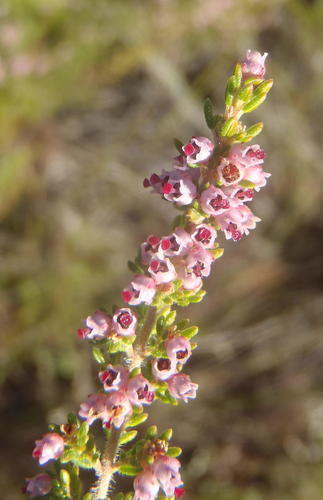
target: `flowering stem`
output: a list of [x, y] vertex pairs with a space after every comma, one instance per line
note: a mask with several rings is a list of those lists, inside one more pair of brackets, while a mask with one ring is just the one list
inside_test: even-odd
[[140, 331], [137, 335], [136, 339], [133, 346], [133, 358], [130, 366], [130, 370], [131, 370], [140, 366], [142, 362], [145, 357], [145, 348], [154, 325], [156, 320], [157, 308], [151, 305], [148, 310], [144, 323]]
[[101, 462], [101, 472], [95, 488], [94, 500], [106, 500], [107, 494], [115, 469], [114, 464], [116, 456], [118, 452], [119, 444], [120, 437], [123, 431], [123, 425], [118, 429], [112, 426], [111, 432], [106, 442]]

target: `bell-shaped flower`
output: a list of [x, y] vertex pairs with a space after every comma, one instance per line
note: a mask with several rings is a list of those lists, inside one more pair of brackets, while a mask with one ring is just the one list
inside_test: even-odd
[[29, 496], [33, 498], [43, 496], [48, 494], [52, 488], [52, 478], [46, 473], [41, 473], [33, 477], [26, 479], [27, 484], [24, 490]]
[[260, 221], [261, 219], [253, 214], [253, 212], [245, 205], [240, 205], [239, 207], [233, 208], [229, 211], [221, 216], [217, 217], [217, 221], [224, 232], [226, 239], [231, 239], [234, 241], [239, 241], [244, 235], [248, 235], [250, 230], [254, 229], [256, 227], [256, 223]]
[[178, 256], [185, 255], [190, 247], [191, 247], [193, 243], [190, 234], [182, 228], [178, 226], [171, 235], [162, 238], [161, 241], [160, 246], [165, 256], [170, 257], [174, 257]]
[[196, 399], [196, 392], [199, 386], [195, 383], [192, 383], [188, 375], [182, 373], [178, 373], [172, 377], [167, 381], [170, 394], [175, 398], [185, 400], [183, 401], [188, 402], [188, 399]]
[[151, 304], [153, 300], [155, 294], [156, 288], [155, 281], [150, 277], [143, 275], [136, 275], [133, 280], [127, 288], [123, 290], [122, 297], [125, 302], [131, 305], [137, 305], [143, 303], [147, 304]]
[[159, 483], [156, 477], [152, 471], [151, 467], [146, 467], [144, 471], [137, 476], [134, 481], [134, 491], [135, 489], [133, 500], [155, 500], [158, 494], [159, 488]]
[[219, 215], [230, 209], [230, 200], [225, 194], [223, 190], [212, 185], [205, 190], [201, 193], [200, 201], [202, 208], [207, 214], [215, 216]]
[[135, 334], [137, 323], [137, 318], [131, 309], [127, 308], [121, 308], [116, 310], [112, 318], [112, 328], [118, 335], [125, 336], [130, 336]]
[[184, 337], [180, 336], [174, 336], [165, 341], [165, 346], [168, 357], [173, 360], [182, 364], [186, 363], [187, 359], [191, 356], [191, 345], [188, 339]]
[[107, 408], [110, 414], [109, 422], [106, 422], [106, 427], [110, 427], [113, 424], [115, 428], [120, 428], [123, 424], [127, 416], [132, 413], [132, 407], [128, 398], [126, 394], [122, 391], [116, 391], [118, 392], [113, 392], [109, 394], [107, 402]]
[[165, 358], [155, 358], [152, 364], [152, 370], [154, 377], [158, 380], [166, 380], [171, 377], [175, 372], [176, 374], [176, 363], [173, 359]]
[[99, 378], [103, 385], [105, 392], [109, 392], [121, 390], [125, 388], [127, 384], [129, 373], [127, 369], [121, 366], [114, 366], [109, 364], [105, 370], [99, 373]]
[[214, 247], [215, 241], [217, 237], [217, 232], [211, 225], [202, 223], [196, 226], [192, 233], [192, 240], [201, 245], [206, 249]]
[[177, 170], [172, 171], [163, 171], [161, 175], [153, 174], [150, 178], [150, 180], [146, 179], [144, 186], [146, 187], [151, 186], [154, 191], [162, 195], [164, 199], [173, 202], [179, 206], [189, 205], [196, 197], [197, 189], [189, 172]]
[[175, 495], [175, 489], [183, 484], [179, 471], [181, 466], [180, 462], [176, 458], [165, 455], [160, 455], [154, 462], [152, 466], [153, 471], [160, 485], [164, 492], [167, 497]]
[[176, 279], [177, 275], [175, 268], [171, 261], [167, 258], [163, 259], [153, 258], [150, 263], [148, 270], [157, 285], [164, 283], [168, 283]]
[[133, 405], [139, 406], [143, 404], [151, 404], [153, 401], [155, 396], [154, 393], [154, 388], [144, 376], [139, 374], [129, 379], [127, 386], [127, 395], [130, 401]]
[[87, 317], [85, 321], [86, 327], [78, 330], [78, 334], [81, 338], [85, 339], [94, 340], [98, 340], [103, 338], [108, 337], [111, 327], [111, 317], [103, 311], [97, 311], [92, 315]]
[[102, 420], [102, 423], [105, 424], [109, 422], [111, 417], [110, 411], [107, 406], [108, 399], [108, 395], [101, 393], [89, 395], [86, 402], [81, 403], [79, 412], [78, 413], [80, 417], [85, 419], [90, 426], [94, 421], [98, 419]]
[[263, 78], [265, 74], [265, 60], [268, 54], [266, 53], [262, 54], [256, 51], [248, 50], [245, 58], [242, 64], [242, 71], [245, 79], [252, 77], [259, 78]]
[[36, 445], [32, 453], [33, 458], [37, 459], [40, 465], [42, 465], [53, 459], [55, 460], [59, 458], [63, 454], [64, 450], [64, 439], [57, 433], [46, 433], [41, 440], [36, 440]]
[[193, 165], [201, 163], [205, 163], [210, 157], [213, 151], [214, 147], [213, 143], [209, 139], [205, 137], [193, 137], [187, 144], [182, 147], [183, 152], [187, 159], [187, 163]]
[[238, 163], [235, 163], [226, 158], [222, 158], [217, 169], [218, 176], [220, 181], [224, 186], [228, 186], [239, 183], [244, 177], [244, 171], [245, 169], [243, 165]]
[[150, 235], [145, 242], [141, 244], [141, 263], [148, 266], [152, 258], [156, 256], [160, 258], [164, 257], [163, 256], [163, 253], [160, 248], [160, 238], [156, 236], [152, 235]]

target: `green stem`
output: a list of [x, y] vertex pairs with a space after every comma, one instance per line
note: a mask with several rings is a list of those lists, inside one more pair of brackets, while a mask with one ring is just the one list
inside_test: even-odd
[[112, 427], [109, 437], [106, 442], [101, 462], [101, 472], [96, 485], [93, 498], [95, 500], [106, 500], [107, 495], [110, 485], [113, 476], [116, 471], [115, 466], [115, 460], [118, 453], [119, 446], [119, 442], [124, 426], [121, 426], [119, 430], [114, 427]]
[[144, 323], [140, 331], [137, 335], [136, 339], [133, 345], [133, 357], [132, 362], [129, 368], [131, 370], [140, 366], [146, 354], [146, 346], [153, 327], [155, 323], [157, 314], [157, 307], [151, 306], [148, 310]]

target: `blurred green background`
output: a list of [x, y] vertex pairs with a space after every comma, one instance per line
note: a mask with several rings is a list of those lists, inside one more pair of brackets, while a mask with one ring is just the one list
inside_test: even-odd
[[263, 221], [254, 232], [239, 244], [225, 243], [225, 257], [216, 263], [213, 275], [207, 281], [208, 295], [202, 304], [192, 307], [189, 314], [201, 327], [200, 345], [188, 368], [193, 380], [200, 384], [198, 400], [174, 409], [155, 404], [149, 422], [175, 426], [174, 444], [182, 445], [187, 500], [320, 500], [323, 496], [323, 170], [322, 166], [323, 98], [323, 1], [316, 0], [1, 0], [0, 11], [0, 212], [1, 424], [0, 488], [2, 499], [19, 500], [23, 478], [38, 471], [30, 455], [35, 439], [45, 432], [48, 421], [62, 422], [67, 412], [77, 409], [80, 402], [96, 385], [88, 348], [74, 334], [81, 320], [97, 308], [118, 302], [120, 291], [130, 278], [124, 262], [134, 255], [138, 245], [149, 233], [167, 234], [174, 212], [169, 205], [141, 188], [143, 177], [168, 166], [175, 153], [172, 143], [174, 135], [186, 141], [192, 134], [207, 134], [200, 103], [209, 95], [222, 110], [225, 81], [237, 60], [250, 48], [270, 52], [267, 74], [276, 80], [269, 99], [251, 119], [266, 122], [260, 141], [268, 153], [265, 169], [273, 174], [268, 186], [258, 196], [252, 206]]

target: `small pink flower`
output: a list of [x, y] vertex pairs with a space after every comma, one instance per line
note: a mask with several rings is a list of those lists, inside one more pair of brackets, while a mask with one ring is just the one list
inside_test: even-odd
[[213, 248], [217, 237], [217, 233], [216, 231], [211, 225], [202, 223], [204, 224], [197, 225], [194, 230], [192, 234], [192, 239], [197, 243], [201, 245], [205, 248]]
[[124, 392], [120, 391], [116, 392], [112, 392], [108, 397], [107, 404], [107, 408], [110, 414], [109, 421], [106, 422], [106, 427], [110, 427], [112, 423], [116, 428], [120, 428], [123, 424], [127, 416], [132, 413], [132, 407], [128, 398]]
[[190, 204], [195, 199], [197, 190], [195, 185], [189, 172], [177, 170], [171, 171], [163, 171], [161, 175], [154, 174], [149, 178], [151, 180], [145, 179], [144, 186], [147, 187], [151, 186], [154, 191], [162, 195], [164, 199], [173, 202], [178, 206], [182, 206]]
[[221, 214], [230, 209], [230, 200], [225, 194], [223, 190], [212, 185], [202, 192], [200, 200], [202, 208], [207, 214], [215, 216]]
[[170, 235], [162, 238], [160, 245], [161, 249], [162, 249], [165, 256], [170, 257], [185, 255], [190, 247], [193, 245], [192, 240], [190, 234], [180, 227], [179, 227]]
[[179, 461], [175, 458], [165, 455], [161, 455], [155, 461], [152, 467], [154, 473], [160, 485], [164, 491], [167, 496], [173, 496], [175, 493], [175, 489], [183, 484], [179, 471], [181, 465]]
[[160, 238], [153, 235], [150, 235], [145, 242], [141, 244], [141, 263], [148, 266], [152, 258], [156, 256], [160, 258], [162, 258], [163, 254], [161, 250], [160, 249]]
[[168, 283], [176, 279], [177, 274], [174, 266], [168, 258], [163, 259], [153, 258], [150, 263], [148, 270], [151, 275], [156, 283], [157, 284]]
[[184, 364], [191, 355], [191, 346], [189, 341], [187, 338], [180, 336], [174, 336], [169, 339], [165, 342], [165, 346], [168, 357], [171, 359], [182, 364]]
[[152, 370], [154, 377], [158, 380], [166, 380], [170, 377], [175, 373], [176, 373], [176, 364], [174, 360], [173, 359], [163, 358], [154, 359], [154, 360], [152, 364]]
[[250, 166], [260, 165], [264, 163], [265, 153], [263, 149], [257, 144], [252, 145], [248, 146], [245, 146], [241, 144], [238, 144], [233, 146], [230, 152], [228, 157], [231, 162], [241, 164], [246, 167], [252, 167]]
[[136, 477], [134, 481], [134, 486], [135, 494], [132, 500], [155, 500], [157, 496], [159, 489], [159, 484], [157, 479], [153, 473], [150, 466], [148, 467]]
[[155, 281], [151, 278], [144, 275], [137, 275], [126, 289], [123, 290], [122, 297], [125, 302], [131, 305], [137, 305], [143, 303], [147, 304], [151, 304], [153, 300], [155, 294], [156, 288]]
[[118, 335], [125, 336], [130, 336], [135, 334], [137, 323], [137, 319], [135, 315], [130, 308], [122, 308], [121, 309], [117, 309], [115, 313], [112, 318], [112, 325], [113, 329]]
[[194, 165], [199, 163], [203, 163], [208, 160], [211, 155], [213, 151], [214, 147], [213, 143], [207, 138], [203, 137], [194, 137], [185, 145], [184, 145], [182, 149], [187, 159], [187, 163]]
[[106, 392], [117, 391], [125, 388], [127, 384], [128, 378], [129, 373], [127, 369], [121, 366], [114, 366], [109, 364], [105, 370], [99, 373], [99, 378], [103, 385]]
[[219, 179], [224, 186], [228, 186], [239, 183], [244, 177], [244, 168], [241, 164], [232, 162], [226, 158], [222, 158], [221, 162], [217, 168], [218, 176], [219, 174]]
[[89, 396], [86, 402], [81, 403], [79, 413], [78, 413], [80, 417], [85, 419], [90, 426], [96, 419], [101, 419], [104, 424], [110, 421], [111, 416], [110, 412], [107, 407], [108, 395], [101, 393], [97, 393]]
[[177, 272], [178, 270], [178, 278], [182, 281], [183, 287], [187, 290], [193, 290], [197, 291], [201, 288], [202, 284], [202, 278], [194, 273], [192, 269], [189, 269], [185, 264], [184, 266], [183, 264], [178, 267]]
[[139, 406], [143, 404], [151, 404], [153, 401], [155, 396], [153, 387], [143, 375], [139, 374], [134, 377], [130, 378], [127, 387], [127, 394], [130, 401], [133, 405]]
[[41, 473], [33, 477], [26, 479], [27, 483], [25, 490], [26, 493], [33, 498], [46, 495], [52, 488], [52, 479], [47, 473]]
[[175, 375], [167, 381], [170, 394], [175, 398], [182, 399], [186, 402], [188, 402], [188, 399], [196, 399], [196, 392], [198, 388], [197, 384], [191, 382], [190, 378], [188, 375], [181, 373]]
[[254, 188], [257, 192], [258, 191], [263, 187], [265, 186], [267, 182], [267, 178], [271, 176], [271, 174], [263, 171], [262, 167], [260, 166], [251, 166], [253, 167], [246, 168], [245, 171], [244, 176], [244, 180], [246, 180], [254, 184]]
[[244, 235], [248, 235], [250, 230], [256, 228], [256, 223], [260, 221], [261, 219], [254, 215], [252, 211], [245, 205], [241, 205], [237, 207], [232, 209], [228, 212], [217, 217], [217, 221], [224, 232], [226, 239], [232, 239], [235, 241], [239, 241]]
[[244, 75], [245, 79], [252, 77], [259, 78], [263, 78], [265, 74], [265, 60], [268, 54], [267, 52], [262, 55], [256, 51], [248, 50], [245, 58], [242, 64], [242, 71]]
[[46, 433], [41, 440], [36, 440], [36, 445], [32, 453], [33, 458], [37, 459], [40, 465], [46, 464], [49, 460], [55, 460], [59, 458], [63, 454], [64, 450], [64, 440], [59, 434], [55, 433]]
[[85, 321], [86, 325], [86, 328], [80, 329], [78, 330], [78, 334], [81, 338], [86, 339], [93, 340], [105, 338], [109, 335], [111, 326], [111, 317], [103, 311], [96, 311], [93, 316], [88, 316]]
[[209, 276], [211, 269], [211, 265], [214, 259], [212, 254], [208, 250], [203, 247], [199, 245], [195, 245], [190, 251], [187, 257], [185, 262], [188, 272], [194, 273], [196, 277], [205, 277]]

